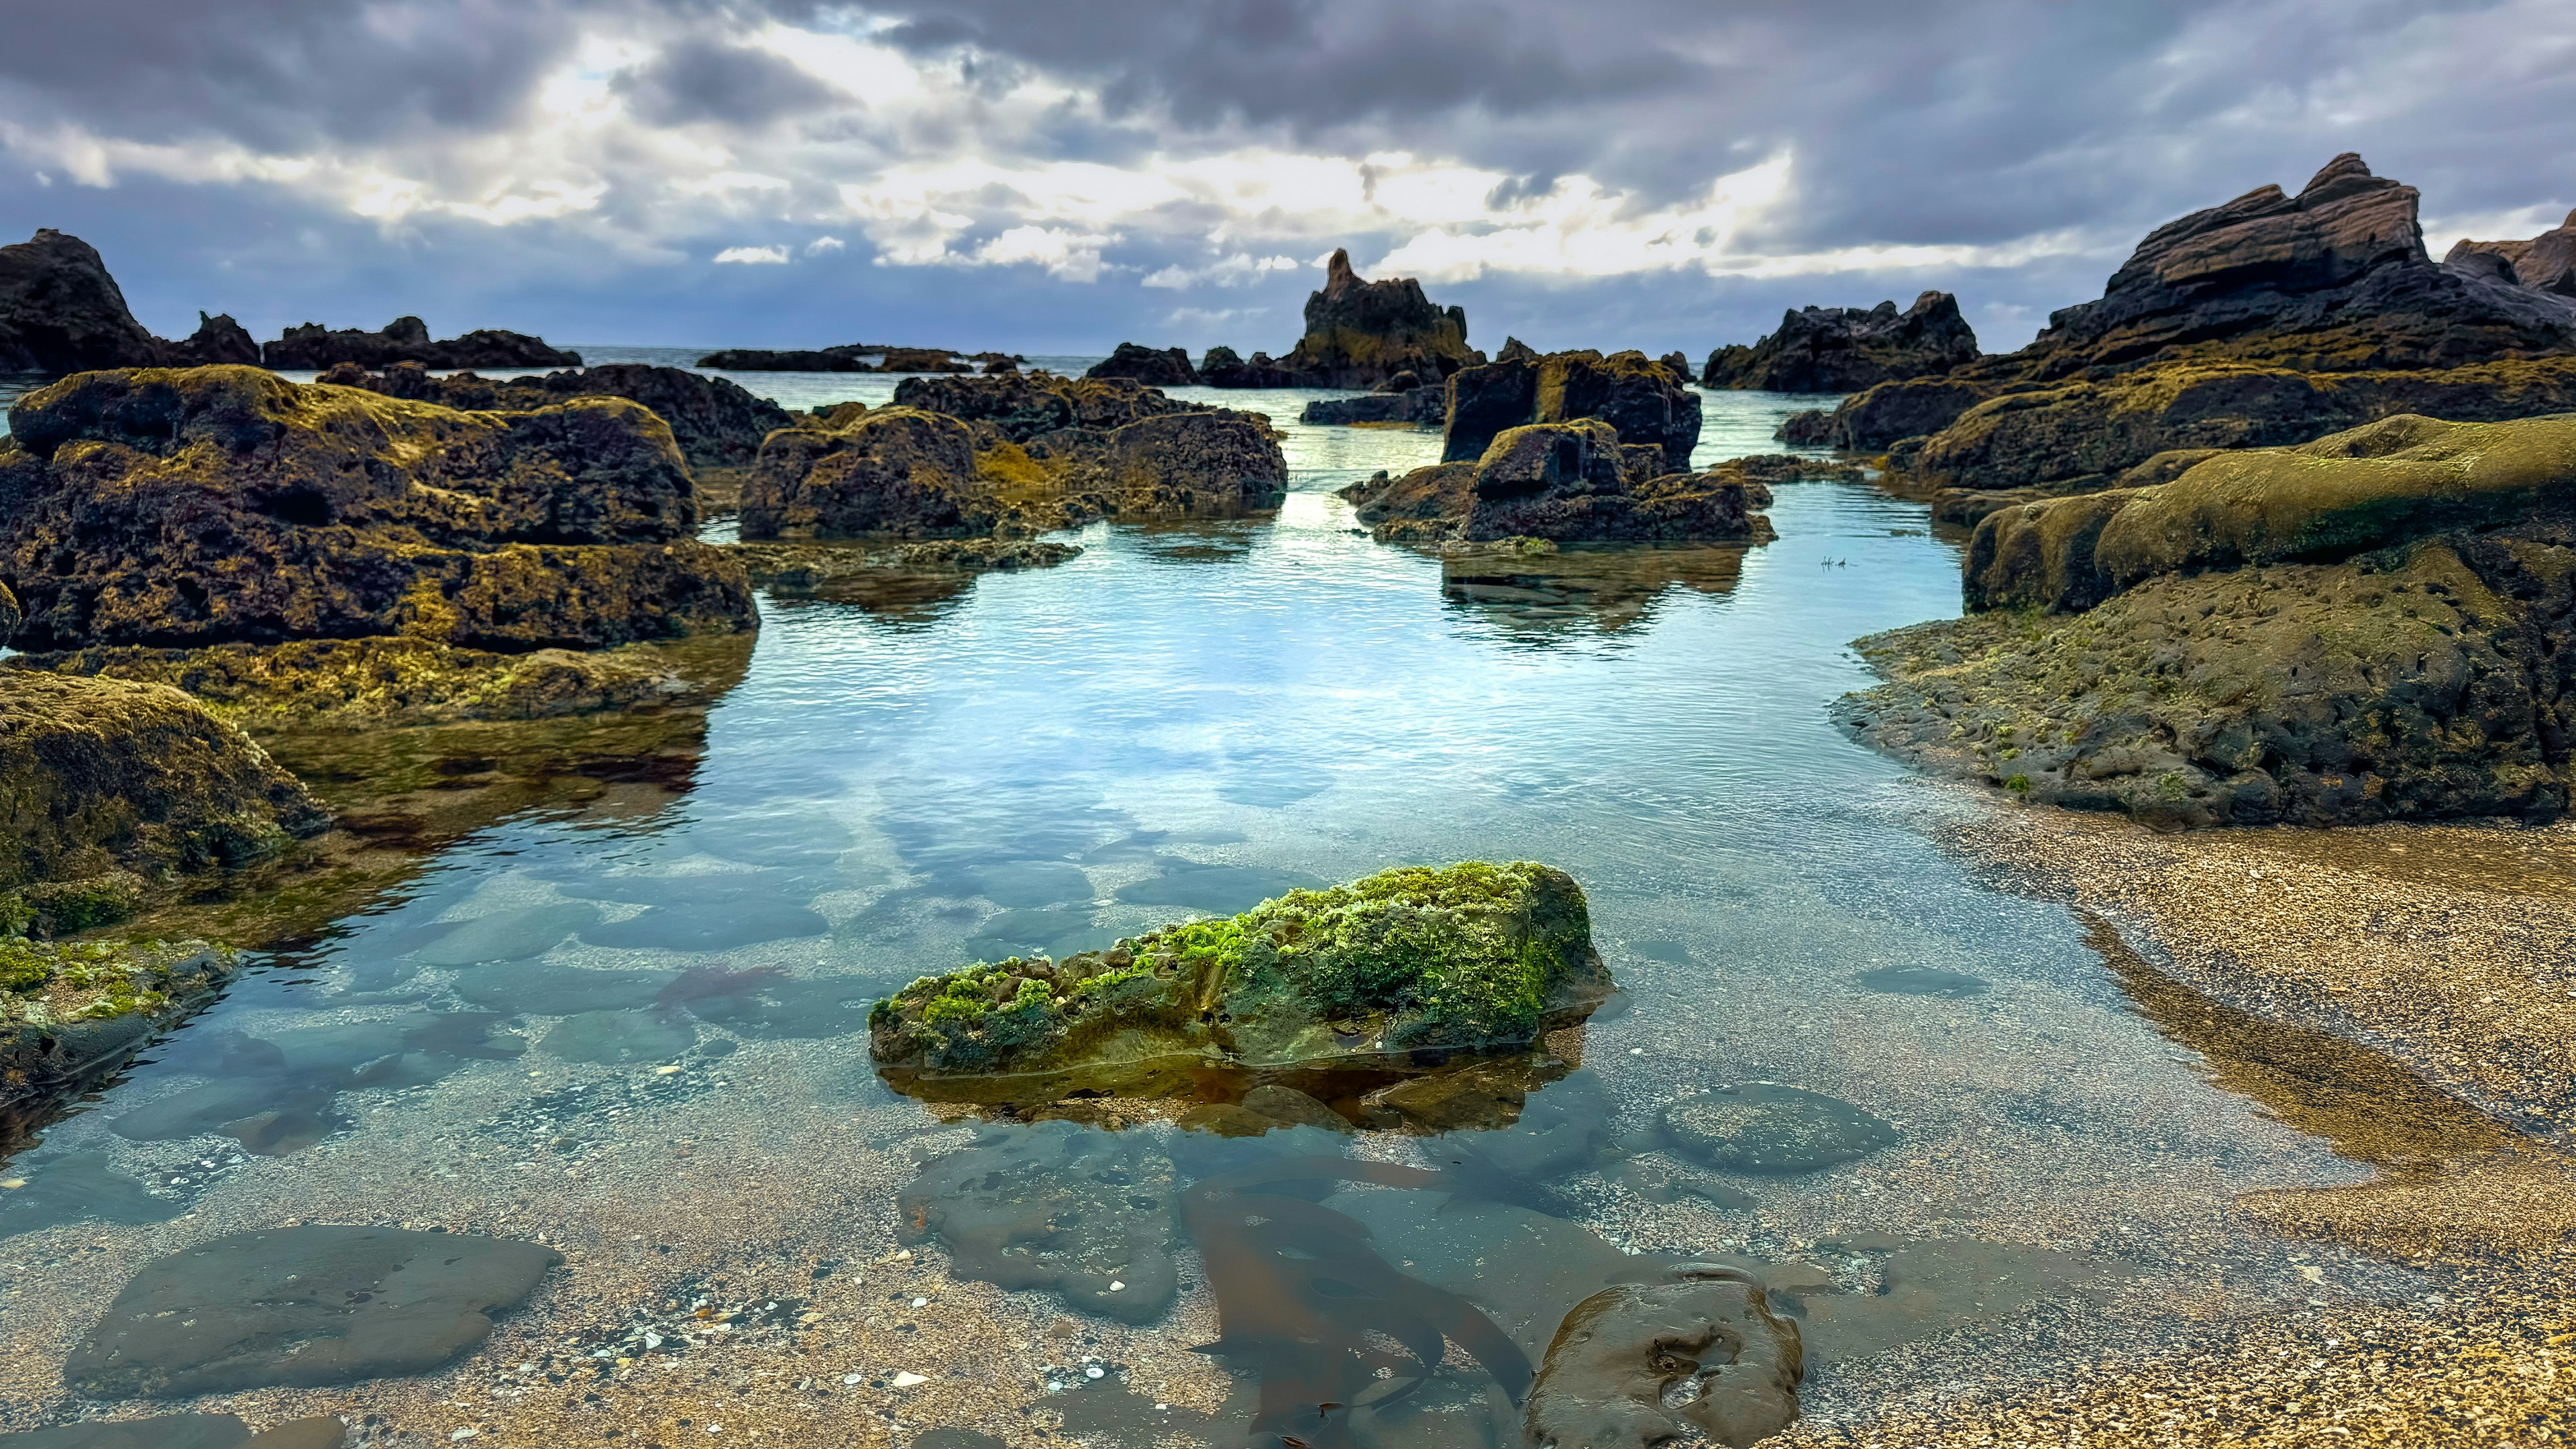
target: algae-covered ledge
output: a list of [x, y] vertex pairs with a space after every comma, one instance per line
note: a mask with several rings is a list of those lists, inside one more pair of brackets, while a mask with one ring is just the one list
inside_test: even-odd
[[1588, 903], [1567, 873], [1535, 862], [1469, 862], [1443, 867], [1402, 867], [1329, 889], [1292, 891], [1239, 915], [1166, 926], [1110, 948], [1057, 960], [1013, 958], [916, 980], [871, 1011], [871, 1053], [897, 1086], [927, 1096], [998, 1100], [1072, 1091], [1166, 1094], [1209, 1072], [1282, 1080], [1325, 1069], [1400, 1072], [1437, 1066], [1455, 1055], [1525, 1048], [1547, 1031], [1582, 1020], [1615, 989], [1591, 938]]

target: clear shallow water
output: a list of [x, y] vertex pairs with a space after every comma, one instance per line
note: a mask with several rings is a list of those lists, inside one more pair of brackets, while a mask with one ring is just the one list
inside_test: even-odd
[[[1962, 1375], [2047, 1375], [2172, 1330], [2167, 1289], [2223, 1277], [2244, 1303], [2420, 1291], [2400, 1276], [2337, 1262], [2327, 1290], [2278, 1242], [2241, 1235], [2227, 1206], [2246, 1187], [2354, 1177], [2316, 1145], [2220, 1091], [2131, 1010], [2063, 911], [1990, 890], [1930, 844], [1923, 825], [1962, 804], [1839, 735], [1824, 706], [1866, 680], [1846, 640], [1957, 608], [1957, 559], [1915, 506], [1852, 484], [1784, 487], [1768, 548], [1582, 551], [1510, 568], [1464, 567], [1370, 543], [1328, 489], [1437, 449], [1427, 432], [1288, 426], [1295, 490], [1274, 522], [1082, 531], [1080, 558], [897, 612], [769, 598], [749, 675], [709, 716], [703, 758], [676, 791], [617, 812], [535, 813], [480, 831], [320, 947], [254, 972], [142, 1067], [7, 1168], [37, 1193], [0, 1206], [0, 1426], [142, 1405], [66, 1394], [64, 1358], [134, 1271], [221, 1233], [307, 1222], [388, 1224], [540, 1240], [568, 1259], [478, 1352], [443, 1372], [221, 1396], [255, 1423], [320, 1410], [381, 1414], [388, 1431], [514, 1444], [687, 1442], [761, 1426], [771, 1442], [901, 1442], [928, 1425], [1133, 1444], [1167, 1431], [1242, 1443], [1218, 1364], [1189, 1350], [1218, 1336], [1206, 1270], [1183, 1249], [1175, 1305], [1133, 1325], [974, 1280], [896, 1204], [920, 1164], [970, 1147], [968, 1130], [884, 1088], [866, 1063], [866, 1003], [917, 975], [1018, 951], [1079, 951], [1172, 919], [1408, 862], [1530, 857], [1568, 869], [1589, 891], [1597, 940], [1628, 995], [1575, 1044], [1630, 1155], [1550, 1178], [1553, 1210], [1393, 1189], [1346, 1196], [1394, 1267], [1466, 1291], [1540, 1358], [1562, 1301], [1521, 1304], [1481, 1263], [1529, 1253], [1559, 1266], [1639, 1249], [1804, 1264], [1813, 1284], [1808, 1415], [1831, 1420]], [[1831, 1093], [1886, 1119], [1903, 1140], [1853, 1162], [1787, 1178], [1704, 1171], [1654, 1142], [1656, 1112], [1685, 1092], [1753, 1078]], [[1496, 1443], [1484, 1378], [1454, 1363], [1412, 1410], [1368, 1416], [1356, 1443]], [[1811, 399], [1712, 395], [1700, 460], [1769, 449], [1776, 418]], [[1155, 1124], [1101, 1137], [1146, 1177], [1168, 1156], [1183, 1179], [1237, 1162], [1210, 1139]], [[1949, 998], [1870, 988], [1860, 977], [1907, 966], [1974, 976], [1983, 991]], [[1361, 1154], [1438, 1163], [1441, 1139], [1371, 1134]], [[1891, 1275], [1985, 1272], [1977, 1292], [1923, 1298]], [[1209, 394], [1289, 423], [1304, 395]], [[988, 1127], [982, 1151], [1072, 1128]], [[838, 377], [832, 396], [870, 398], [894, 379]], [[797, 402], [805, 380], [746, 376]]]

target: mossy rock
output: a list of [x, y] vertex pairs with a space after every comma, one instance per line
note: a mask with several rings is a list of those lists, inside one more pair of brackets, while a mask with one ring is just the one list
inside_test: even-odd
[[1323, 1069], [1408, 1073], [1441, 1065], [1455, 1055], [1524, 1049], [1547, 1030], [1584, 1019], [1614, 988], [1592, 942], [1584, 893], [1566, 873], [1535, 863], [1468, 862], [1443, 868], [1403, 867], [1330, 889], [1293, 891], [1237, 916], [1166, 926], [1116, 948], [1055, 961], [1015, 958], [916, 981], [871, 1011], [871, 1051], [880, 1070], [901, 1090], [957, 1100], [1040, 1100], [1078, 1089], [1148, 1095], [1176, 1092], [1212, 1073], [1287, 1079]]

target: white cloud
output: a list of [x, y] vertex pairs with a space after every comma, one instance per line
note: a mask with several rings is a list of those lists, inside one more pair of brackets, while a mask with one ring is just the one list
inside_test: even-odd
[[1175, 264], [1161, 269], [1144, 278], [1142, 285], [1151, 288], [1182, 289], [1203, 285], [1234, 287], [1258, 280], [1272, 273], [1300, 270], [1311, 265], [1281, 254], [1258, 258], [1238, 251], [1202, 268], [1192, 269]]
[[845, 249], [846, 244], [840, 237], [824, 235], [808, 243], [804, 249], [804, 255], [811, 257], [840, 252]]
[[712, 260], [719, 264], [745, 264], [749, 265], [784, 264], [790, 259], [787, 247], [774, 245], [760, 247], [738, 246], [719, 251]]

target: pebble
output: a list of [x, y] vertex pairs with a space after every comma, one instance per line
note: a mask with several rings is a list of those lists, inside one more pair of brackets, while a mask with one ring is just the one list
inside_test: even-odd
[[927, 1376], [907, 1371], [900, 1371], [891, 1380], [892, 1386], [899, 1389], [907, 1388], [928, 1382]]

